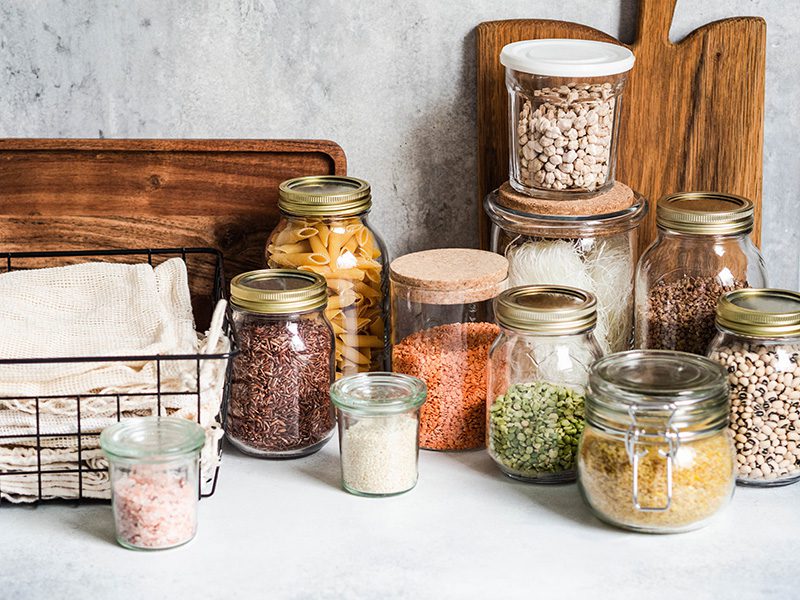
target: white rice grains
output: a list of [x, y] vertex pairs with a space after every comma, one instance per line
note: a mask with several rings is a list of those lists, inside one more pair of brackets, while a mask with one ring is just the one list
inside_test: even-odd
[[406, 414], [395, 415], [360, 419], [342, 430], [341, 452], [343, 484], [348, 491], [358, 494], [373, 495], [387, 495], [401, 493], [413, 488], [417, 482], [418, 428], [417, 419]]

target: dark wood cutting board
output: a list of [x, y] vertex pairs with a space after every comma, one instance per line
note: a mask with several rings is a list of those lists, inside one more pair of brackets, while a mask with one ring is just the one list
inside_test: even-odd
[[[756, 203], [755, 242], [760, 242], [766, 32], [765, 20], [755, 17], [737, 17], [714, 22], [695, 30], [677, 44], [670, 43], [669, 36], [676, 0], [640, 0], [636, 40], [630, 47], [637, 58], [625, 92], [622, 107], [617, 178], [654, 201], [667, 193], [692, 190], [711, 190], [739, 194]], [[486, 22], [477, 27], [478, 150], [479, 204], [482, 246], [488, 247], [489, 224], [481, 207], [484, 196], [508, 179], [508, 100], [499, 54], [504, 44], [527, 39], [552, 38], [579, 38], [621, 43], [616, 39], [596, 29], [573, 23], [535, 19]], [[640, 238], [640, 250], [650, 243], [655, 233], [655, 210], [651, 210]]]
[[[146, 140], [79, 139], [1, 139], [0, 144], [0, 252], [179, 247], [214, 247], [224, 252], [227, 276], [264, 266], [264, 241], [278, 220], [277, 189], [281, 181], [295, 176], [346, 173], [345, 152], [335, 142], [314, 140]], [[211, 279], [213, 268], [201, 275]]]

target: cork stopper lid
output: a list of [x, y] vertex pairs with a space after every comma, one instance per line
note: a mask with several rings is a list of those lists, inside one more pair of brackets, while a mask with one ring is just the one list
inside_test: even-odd
[[518, 192], [507, 182], [502, 184], [498, 192], [497, 202], [503, 207], [525, 213], [540, 215], [565, 216], [581, 216], [602, 215], [619, 212], [631, 207], [635, 202], [635, 195], [632, 189], [623, 183], [617, 181], [612, 188], [608, 191], [590, 198], [576, 199], [551, 200], [528, 196]]
[[495, 298], [504, 288], [508, 270], [508, 260], [499, 254], [481, 250], [464, 248], [451, 248], [449, 249], [434, 249], [408, 254], [393, 260], [390, 266], [390, 276], [393, 283], [407, 286], [411, 301], [433, 304], [453, 304], [478, 302]]

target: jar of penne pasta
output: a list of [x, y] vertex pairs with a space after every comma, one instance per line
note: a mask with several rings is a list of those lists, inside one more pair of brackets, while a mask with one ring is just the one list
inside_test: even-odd
[[408, 254], [393, 261], [391, 266], [392, 328], [393, 341], [392, 366], [395, 372], [418, 377], [428, 385], [428, 398], [420, 413], [420, 447], [432, 450], [452, 451], [482, 448], [485, 444], [486, 418], [487, 370], [489, 349], [501, 331], [494, 322], [492, 300], [505, 288], [509, 261], [497, 254], [480, 250], [459, 248], [431, 250]]
[[388, 259], [384, 243], [369, 224], [367, 217], [372, 205], [370, 185], [365, 181], [351, 177], [335, 176], [298, 177], [284, 182], [279, 187], [279, 205], [281, 220], [269, 238], [266, 249], [267, 264], [273, 268], [293, 268], [323, 275], [327, 281], [329, 297], [326, 314], [334, 330], [336, 377], [362, 372], [387, 370], [388, 366], [389, 338], [387, 325], [388, 303], [386, 266]]

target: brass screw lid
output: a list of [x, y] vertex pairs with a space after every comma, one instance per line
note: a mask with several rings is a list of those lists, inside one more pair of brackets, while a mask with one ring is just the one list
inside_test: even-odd
[[564, 335], [577, 334], [593, 329], [597, 319], [596, 299], [594, 295], [581, 289], [565, 286], [543, 285], [529, 285], [512, 288], [501, 293], [496, 299], [494, 305], [497, 322], [502, 326], [515, 330], [547, 335]]
[[352, 177], [340, 176], [310, 176], [291, 179], [280, 184], [278, 205], [280, 210], [287, 214], [297, 216], [352, 216], [363, 213], [371, 208], [371, 187], [366, 181]]
[[749, 288], [729, 292], [721, 297], [717, 305], [716, 323], [722, 329], [738, 334], [751, 337], [791, 337], [800, 336], [800, 294], [793, 291], [777, 289], [755, 289]]
[[749, 199], [730, 194], [711, 192], [682, 192], [663, 197], [657, 204], [656, 222], [660, 228], [685, 233], [703, 235], [723, 235], [749, 232], [754, 226], [754, 205]]
[[267, 314], [287, 314], [305, 312], [325, 307], [327, 303], [327, 287], [325, 278], [319, 274], [291, 269], [266, 269], [248, 272], [235, 276], [231, 281], [231, 301], [234, 306], [256, 313]]

